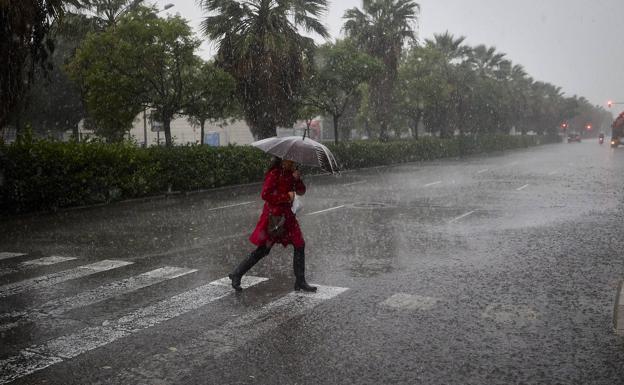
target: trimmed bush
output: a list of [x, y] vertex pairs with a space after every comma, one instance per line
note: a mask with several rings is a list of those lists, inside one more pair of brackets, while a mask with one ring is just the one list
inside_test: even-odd
[[[11, 213], [58, 209], [64, 207], [87, 205], [160, 194], [169, 191], [191, 191], [261, 181], [269, 159], [264, 153], [250, 146], [228, 146], [224, 147], [192, 146], [139, 148], [132, 144], [83, 143], [22, 140], [10, 145], [0, 144], [0, 210], [4, 213]], [[442, 139], [426, 137], [417, 140], [403, 140], [384, 143], [372, 141], [347, 142], [327, 146], [332, 150], [343, 170], [416, 161], [421, 161], [526, 147], [561, 139], [530, 136], [501, 136]]]

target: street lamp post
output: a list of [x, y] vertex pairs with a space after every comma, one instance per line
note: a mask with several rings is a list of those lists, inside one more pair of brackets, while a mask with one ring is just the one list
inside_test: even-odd
[[163, 9], [155, 13], [159, 13], [169, 9], [175, 6], [175, 4], [169, 3], [165, 5], [164, 5]]

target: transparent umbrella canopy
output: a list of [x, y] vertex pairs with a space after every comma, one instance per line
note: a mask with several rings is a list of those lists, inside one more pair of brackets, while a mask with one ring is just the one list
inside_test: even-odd
[[251, 145], [267, 153], [283, 159], [291, 160], [297, 163], [313, 167], [318, 167], [333, 174], [339, 173], [339, 168], [334, 156], [326, 146], [309, 138], [304, 138], [300, 136], [290, 136], [286, 137], [273, 137], [254, 142]]

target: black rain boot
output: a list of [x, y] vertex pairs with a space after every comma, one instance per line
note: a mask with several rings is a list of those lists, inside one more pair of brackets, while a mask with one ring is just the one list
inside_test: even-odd
[[231, 284], [233, 288], [237, 291], [242, 291], [242, 287], [240, 285], [242, 276], [249, 270], [259, 261], [265, 256], [269, 254], [270, 249], [265, 246], [261, 246], [251, 253], [235, 268], [233, 272], [228, 275], [232, 282]]
[[305, 248], [301, 247], [294, 250], [293, 263], [293, 267], [296, 280], [295, 282], [294, 289], [296, 291], [302, 290], [306, 292], [317, 292], [317, 287], [310, 286], [305, 279]]

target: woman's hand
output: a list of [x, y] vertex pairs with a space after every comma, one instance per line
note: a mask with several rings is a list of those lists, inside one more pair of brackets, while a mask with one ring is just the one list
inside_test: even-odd
[[294, 191], [290, 191], [288, 194], [289, 196], [290, 202], [293, 202], [295, 197], [295, 193]]

